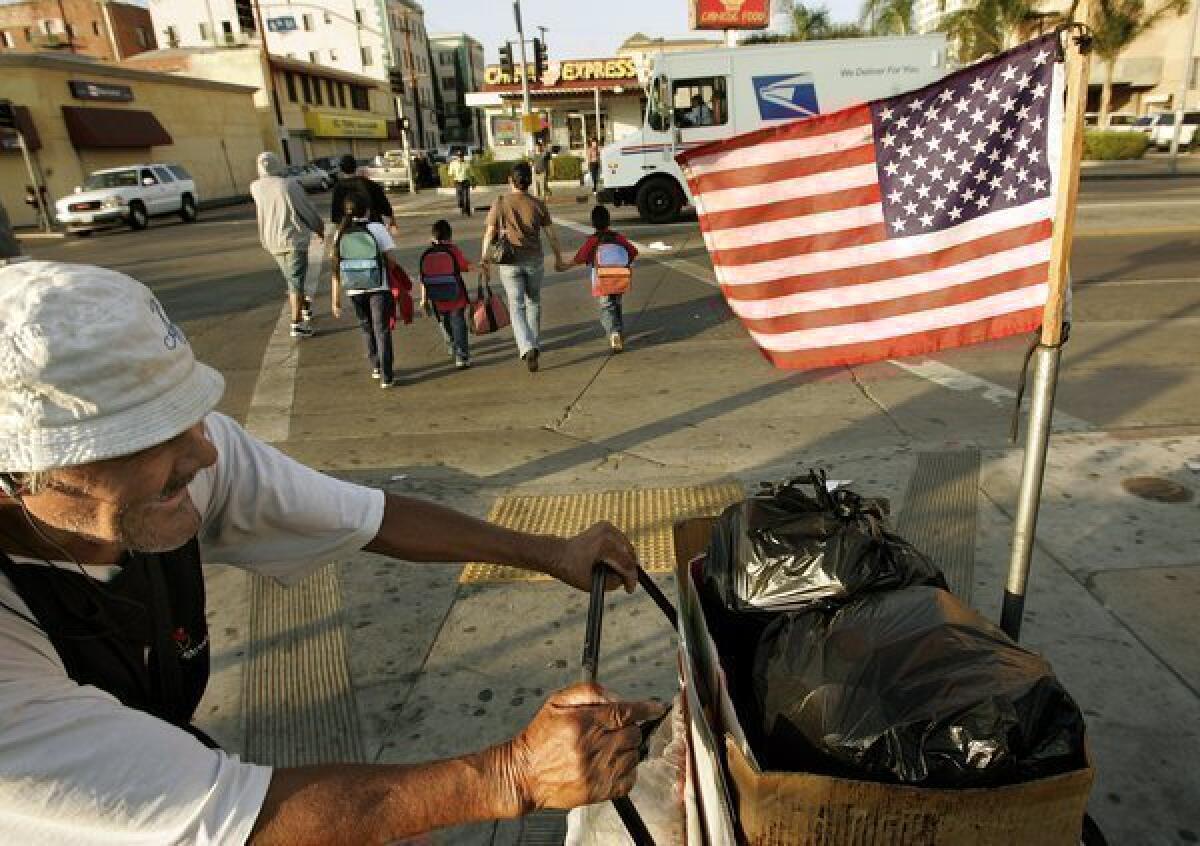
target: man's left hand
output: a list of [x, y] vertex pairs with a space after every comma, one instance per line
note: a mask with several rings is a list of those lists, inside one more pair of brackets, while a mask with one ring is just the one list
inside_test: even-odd
[[546, 572], [567, 584], [586, 592], [591, 590], [592, 571], [597, 562], [604, 562], [610, 569], [606, 582], [606, 590], [612, 590], [623, 584], [627, 592], [632, 593], [637, 585], [638, 568], [636, 550], [624, 534], [609, 522], [599, 522], [571, 538], [562, 540], [557, 558], [551, 562]]

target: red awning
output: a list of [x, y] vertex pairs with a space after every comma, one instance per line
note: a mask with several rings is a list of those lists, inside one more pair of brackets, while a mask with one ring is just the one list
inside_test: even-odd
[[[23, 134], [27, 148], [31, 151], [38, 151], [41, 147], [40, 137], [37, 131], [28, 108], [24, 106], [16, 105], [14, 111], [17, 127]], [[2, 129], [0, 133], [0, 150], [19, 150], [16, 133], [8, 129]]]
[[149, 111], [128, 109], [61, 106], [69, 137], [76, 148], [141, 148], [174, 144], [172, 138], [154, 115]]

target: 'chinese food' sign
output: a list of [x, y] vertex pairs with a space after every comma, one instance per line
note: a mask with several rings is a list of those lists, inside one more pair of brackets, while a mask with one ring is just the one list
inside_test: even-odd
[[765, 29], [769, 25], [770, 11], [770, 0], [690, 0], [689, 9], [691, 28], [703, 30], [727, 30]]

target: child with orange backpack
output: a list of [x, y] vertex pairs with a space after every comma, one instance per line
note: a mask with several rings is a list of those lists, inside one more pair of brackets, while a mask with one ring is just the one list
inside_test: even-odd
[[632, 274], [631, 266], [638, 253], [637, 248], [623, 236], [612, 230], [610, 213], [605, 206], [598, 205], [591, 211], [591, 221], [595, 231], [584, 243], [569, 266], [587, 265], [591, 268], [592, 293], [599, 301], [601, 323], [608, 337], [611, 349], [618, 354], [624, 350], [622, 296], [629, 290]]
[[432, 227], [433, 242], [420, 257], [419, 268], [424, 292], [422, 306], [427, 309], [431, 305], [440, 325], [449, 353], [453, 357], [457, 370], [470, 368], [468, 333], [465, 315], [469, 300], [462, 274], [470, 270], [469, 262], [456, 244], [452, 242], [453, 233], [450, 224], [444, 219], [435, 222]]

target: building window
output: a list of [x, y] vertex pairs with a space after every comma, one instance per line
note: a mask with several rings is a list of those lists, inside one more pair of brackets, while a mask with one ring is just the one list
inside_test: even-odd
[[65, 32], [69, 39], [74, 39], [75, 35], [73, 26], [69, 22], [65, 24]]
[[24, 33], [24, 38], [26, 43], [30, 43], [32, 40], [32, 31], [30, 27], [25, 27], [23, 31]]
[[309, 77], [305, 74], [301, 74], [300, 79], [302, 87], [304, 104], [312, 103], [312, 95], [310, 81]]
[[149, 47], [149, 41], [146, 30], [142, 27], [136, 27], [136, 39], [139, 46], [144, 49]]
[[314, 64], [319, 62], [319, 55], [317, 51], [311, 51], [308, 53], [309, 61]]
[[454, 91], [457, 87], [457, 82], [455, 78], [451, 77], [446, 77], [442, 79], [442, 86], [444, 91]]
[[336, 64], [338, 62], [338, 58], [337, 51], [331, 48], [330, 53], [330, 60], [332, 64]]
[[362, 10], [355, 8], [355, 18], [356, 24], [361, 25], [364, 23], [363, 19]]
[[3, 46], [7, 48], [13, 48], [15, 45], [14, 39], [9, 32], [5, 31], [0, 32], [0, 40], [2, 40]]
[[94, 36], [100, 36], [100, 29], [99, 25], [97, 21], [92, 21], [91, 25]]
[[297, 102], [297, 95], [295, 75], [291, 72], [285, 72], [284, 76], [285, 80], [288, 97], [290, 102]]
[[1200, 59], [1194, 58], [1193, 57], [1191, 65], [1191, 75], [1188, 82], [1188, 89], [1196, 89], [1198, 87], [1198, 77], [1200, 77]]
[[168, 26], [165, 30], [166, 41], [169, 47], [176, 47], [179, 43], [179, 39], [177, 31], [174, 26]]
[[232, 40], [233, 36], [233, 28], [231, 22], [226, 20], [221, 22], [222, 32], [227, 42]]
[[314, 100], [317, 105], [323, 105], [323, 100], [321, 83], [321, 79], [315, 76], [312, 81], [313, 92]]
[[207, 24], [201, 21], [198, 25], [201, 41], [206, 41], [210, 40], [210, 35]]
[[344, 109], [347, 107], [346, 92], [346, 84], [339, 82], [337, 86], [338, 102], [339, 108]]
[[351, 95], [352, 107], [357, 110], [366, 111], [370, 109], [367, 89], [361, 86], [351, 85]]
[[372, 63], [372, 54], [369, 46], [363, 46], [361, 49], [361, 54], [362, 64], [369, 67]]
[[311, 14], [302, 14], [302, 22], [303, 30], [307, 32], [312, 32], [314, 28], [312, 16]]
[[324, 24], [329, 25], [333, 23], [332, 13], [328, 11], [324, 11]]
[[335, 94], [335, 85], [333, 79], [326, 79], [326, 90], [328, 102], [330, 106], [334, 106], [336, 101]]

